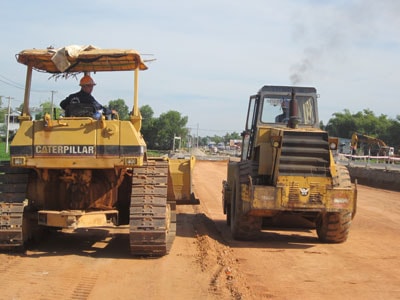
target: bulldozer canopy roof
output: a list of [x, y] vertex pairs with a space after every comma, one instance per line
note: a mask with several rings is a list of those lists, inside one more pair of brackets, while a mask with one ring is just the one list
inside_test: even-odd
[[139, 69], [140, 70], [146, 70], [147, 67], [137, 51], [130, 49], [102, 49], [91, 46], [70, 46], [58, 49], [51, 48], [45, 49], [34, 49], [24, 50], [16, 55], [17, 61], [28, 66], [32, 66], [36, 70], [51, 73], [67, 73], [86, 72], [109, 71], [123, 71]]

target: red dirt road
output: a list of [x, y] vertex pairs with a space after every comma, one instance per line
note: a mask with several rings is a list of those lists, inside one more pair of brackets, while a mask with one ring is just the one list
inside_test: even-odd
[[360, 186], [358, 190], [358, 212], [353, 222], [348, 241], [342, 244], [319, 244], [314, 230], [289, 230], [263, 231], [258, 240], [251, 242], [240, 242], [232, 240], [221, 207], [222, 180], [226, 177], [226, 162], [197, 161], [194, 172], [194, 192], [201, 205], [178, 206], [177, 235], [170, 254], [164, 257], [155, 259], [132, 258], [129, 254], [128, 228], [104, 228], [85, 230], [73, 233], [61, 232], [51, 233], [45, 240], [20, 254], [0, 253], [0, 299], [400, 299], [400, 193]]

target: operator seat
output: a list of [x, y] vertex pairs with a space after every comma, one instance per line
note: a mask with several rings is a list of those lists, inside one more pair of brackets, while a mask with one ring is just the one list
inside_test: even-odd
[[93, 104], [83, 103], [70, 103], [65, 110], [65, 117], [89, 117], [96, 118], [96, 113], [97, 113], [96, 109]]

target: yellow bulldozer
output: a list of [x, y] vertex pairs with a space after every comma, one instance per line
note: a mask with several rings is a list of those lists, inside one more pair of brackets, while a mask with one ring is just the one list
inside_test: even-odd
[[349, 173], [346, 167], [335, 163], [333, 153], [337, 148], [339, 139], [329, 137], [327, 133], [319, 128], [316, 88], [310, 87], [271, 86], [266, 85], [261, 88], [257, 94], [250, 96], [246, 125], [242, 134], [243, 138], [240, 161], [229, 161], [227, 172], [227, 179], [223, 183], [222, 207], [234, 239], [255, 239], [262, 228], [290, 224], [290, 226], [305, 225], [316, 228], [319, 239], [324, 242], [335, 243], [343, 242], [347, 239], [351, 222], [355, 215], [357, 198], [356, 185], [351, 183]]
[[[140, 132], [142, 119], [139, 108], [138, 97], [138, 80], [139, 72], [148, 68], [145, 62], [137, 51], [129, 49], [101, 49], [94, 47], [83, 47], [70, 46], [58, 49], [26, 49], [16, 55], [17, 61], [27, 66], [26, 81], [23, 108], [20, 118], [20, 127], [10, 145], [10, 162], [2, 162], [0, 169], [0, 248], [15, 248], [23, 246], [31, 239], [38, 237], [43, 228], [72, 229], [129, 224], [130, 251], [133, 255], [154, 256], [162, 256], [169, 252], [176, 233], [176, 204], [180, 202], [189, 202], [193, 200], [191, 176], [195, 161], [194, 157], [184, 159], [154, 158], [148, 156], [145, 140]], [[55, 78], [62, 77], [68, 78], [83, 74], [117, 71], [131, 71], [134, 90], [132, 108], [129, 120], [101, 117], [97, 119], [91, 114], [80, 113], [76, 115], [60, 116], [46, 113], [41, 120], [32, 120], [29, 109], [33, 70], [47, 73]]]

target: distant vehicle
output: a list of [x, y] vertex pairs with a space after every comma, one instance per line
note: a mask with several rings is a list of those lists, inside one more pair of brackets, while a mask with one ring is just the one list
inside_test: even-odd
[[209, 149], [212, 154], [214, 154], [218, 153], [218, 148], [215, 146], [211, 146]]
[[215, 142], [210, 142], [208, 145], [208, 150], [209, 150], [211, 154], [215, 154], [218, 153], [218, 149]]
[[223, 142], [221, 142], [217, 144], [217, 148], [218, 150], [222, 150], [222, 151], [226, 150], [225, 145]]

